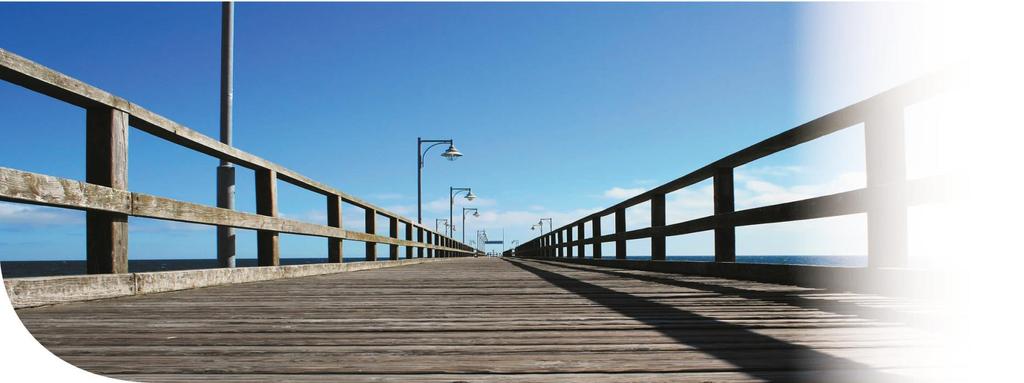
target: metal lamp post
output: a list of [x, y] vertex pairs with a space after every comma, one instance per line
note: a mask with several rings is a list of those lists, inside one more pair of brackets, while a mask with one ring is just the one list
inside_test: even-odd
[[[233, 2], [222, 2], [221, 64], [220, 125], [220, 141], [226, 145], [232, 145], [232, 113], [233, 75], [232, 71], [233, 63]], [[235, 206], [235, 169], [231, 163], [222, 159], [217, 169], [216, 177], [217, 195], [216, 201], [218, 207], [233, 210]], [[226, 226], [218, 226], [216, 239], [218, 263], [220, 267], [232, 268], [236, 266], [235, 258], [236, 252], [234, 228]]]
[[[435, 146], [448, 143], [449, 147], [440, 156], [452, 161], [464, 155], [455, 148], [452, 139], [440, 140], [425, 140], [418, 136], [417, 141], [417, 154], [418, 172], [417, 195], [418, 199], [417, 208], [417, 222], [422, 224], [422, 171], [426, 154], [429, 150]], [[424, 143], [432, 144], [423, 149]]]
[[439, 232], [439, 223], [443, 221], [444, 223], [444, 228], [445, 226], [446, 230], [449, 225], [448, 221], [447, 219], [439, 218], [440, 219], [435, 219], [435, 232]]
[[474, 217], [479, 217], [479, 213], [477, 208], [469, 208], [463, 207], [462, 216], [462, 223], [463, 227], [462, 242], [466, 243], [465, 242], [465, 238], [466, 226], [465, 221], [467, 212], [472, 211]]
[[541, 218], [538, 223], [531, 226], [531, 230], [534, 230], [539, 227], [540, 229], [540, 234], [542, 237], [544, 233], [543, 230], [543, 224], [545, 220], [547, 220], [550, 228], [553, 232], [553, 226], [552, 219], [550, 218]]
[[[459, 193], [464, 192], [468, 193], [463, 197], [472, 202], [476, 197], [472, 192], [472, 188], [460, 188], [450, 187], [450, 214], [449, 221], [450, 223], [454, 222], [453, 215], [454, 203], [454, 199]], [[455, 227], [452, 227], [452, 231], [450, 232], [450, 236], [454, 236]]]

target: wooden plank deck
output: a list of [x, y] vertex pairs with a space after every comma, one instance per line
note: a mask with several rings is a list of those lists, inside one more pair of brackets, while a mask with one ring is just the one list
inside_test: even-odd
[[384, 269], [234, 285], [19, 310], [18, 314], [32, 334], [51, 351], [68, 362], [94, 373], [136, 381], [255, 381], [380, 382], [403, 381], [455, 382], [470, 381], [517, 382], [559, 381], [606, 382], [757, 381], [899, 381], [911, 375], [932, 375], [937, 344], [921, 317], [922, 307], [909, 300], [741, 281], [625, 270], [542, 261], [473, 258]]

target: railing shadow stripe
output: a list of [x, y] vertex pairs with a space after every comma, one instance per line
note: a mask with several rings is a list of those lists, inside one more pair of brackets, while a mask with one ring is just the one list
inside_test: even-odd
[[[549, 270], [531, 266], [528, 262], [538, 265], [546, 265], [523, 260], [505, 259], [509, 262], [555, 286], [608, 308], [618, 313], [644, 323], [681, 344], [689, 345], [704, 353], [734, 365], [750, 376], [767, 381], [780, 381], [778, 371], [805, 371], [827, 366], [828, 370], [821, 370], [823, 376], [816, 376], [809, 381], [829, 381], [850, 380], [849, 370], [859, 370], [854, 381], [867, 382], [888, 382], [897, 380], [897, 376], [876, 370], [864, 364], [826, 354], [808, 347], [791, 343], [755, 332], [742, 326], [725, 322], [641, 297], [607, 288]], [[736, 349], [722, 349], [718, 341], [684, 336], [667, 328], [665, 320], [651, 320], [653, 314], [704, 323], [709, 330], [728, 334], [730, 338], [743, 343], [757, 343], [767, 345], [763, 350], [765, 356], [763, 360], [737, 357]], [[828, 374], [833, 371], [844, 371], [842, 378]]]
[[[893, 322], [920, 327], [926, 327], [931, 323], [924, 318], [884, 308], [870, 307], [849, 303], [811, 299], [800, 296], [810, 291], [792, 292], [764, 292], [708, 283], [642, 274], [604, 269], [599, 266], [584, 266], [570, 265], [562, 262], [545, 260], [535, 260], [539, 262], [562, 268], [591, 272], [671, 286], [680, 287], [725, 295], [740, 297], [745, 299], [766, 301], [791, 306], [828, 312], [836, 314], [856, 316], [862, 318], [889, 322]], [[814, 292], [825, 293], [831, 292], [822, 288]]]

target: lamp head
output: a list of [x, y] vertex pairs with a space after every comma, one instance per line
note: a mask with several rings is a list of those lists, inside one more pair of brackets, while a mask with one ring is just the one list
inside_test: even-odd
[[465, 197], [467, 200], [472, 201], [478, 197], [472, 193], [471, 189]]
[[446, 151], [441, 154], [441, 156], [451, 161], [453, 161], [464, 155], [456, 149], [453, 142]]

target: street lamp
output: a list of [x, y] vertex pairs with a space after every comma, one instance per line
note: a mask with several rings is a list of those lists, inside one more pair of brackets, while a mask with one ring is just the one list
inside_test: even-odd
[[[418, 204], [417, 207], [417, 222], [422, 224], [422, 171], [426, 154], [429, 150], [435, 146], [448, 143], [449, 147], [440, 155], [450, 161], [452, 161], [464, 155], [455, 148], [452, 139], [440, 140], [425, 140], [418, 136], [417, 141], [418, 182], [417, 187]], [[432, 144], [425, 149], [421, 148], [424, 143]]]
[[446, 228], [446, 230], [449, 224], [447, 219], [439, 218], [437, 219], [435, 219], [435, 232], [439, 232], [439, 222], [443, 221]]
[[[454, 202], [454, 198], [461, 192], [466, 192], [468, 193], [464, 196], [467, 200], [472, 201], [477, 198], [472, 192], [472, 188], [460, 188], [450, 187], [450, 213], [449, 222], [454, 222], [453, 216]], [[452, 237], [454, 234], [454, 226], [451, 235]]]
[[465, 225], [466, 214], [468, 211], [472, 211], [474, 217], [479, 217], [479, 213], [477, 208], [469, 208], [463, 207], [462, 216], [462, 223], [463, 227], [462, 242], [466, 243], [465, 242], [465, 233], [466, 223]]
[[539, 227], [540, 229], [540, 233], [541, 237], [544, 234], [543, 229], [543, 224], [546, 219], [552, 232], [553, 230], [552, 218], [541, 218], [538, 223], [531, 226], [531, 230], [534, 230]]

